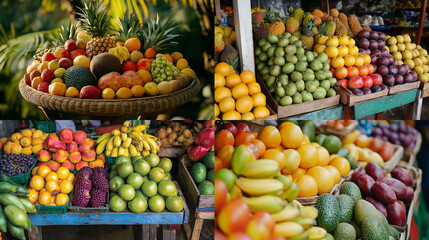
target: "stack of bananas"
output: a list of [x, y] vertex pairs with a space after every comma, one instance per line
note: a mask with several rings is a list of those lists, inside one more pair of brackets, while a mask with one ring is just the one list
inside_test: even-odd
[[303, 206], [294, 199], [298, 196], [299, 190], [297, 184], [293, 183], [290, 179], [280, 174], [278, 162], [268, 159], [261, 159], [255, 161], [246, 163], [240, 171], [240, 175], [231, 191], [231, 197], [241, 197], [244, 202], [247, 203], [252, 213], [259, 211], [265, 211], [271, 214], [276, 222], [274, 235], [284, 237], [289, 240], [306, 239], [324, 239], [327, 235], [326, 230], [315, 226], [318, 213], [316, 208], [312, 206]]
[[130, 122], [125, 122], [121, 128], [114, 130], [110, 133], [103, 134], [97, 141], [97, 145], [96, 152], [98, 155], [103, 153], [109, 156], [116, 157], [121, 155], [134, 157], [135, 156], [142, 156], [144, 157], [151, 153], [157, 154], [159, 150], [159, 147], [156, 141], [159, 140], [155, 136], [148, 134], [142, 132], [148, 127], [145, 125], [141, 125], [133, 127], [130, 126]]
[[109, 53], [113, 54], [114, 55], [120, 59], [121, 64], [125, 61], [129, 59], [130, 55], [130, 54], [127, 48], [123, 46], [117, 46], [117, 47], [109, 49]]

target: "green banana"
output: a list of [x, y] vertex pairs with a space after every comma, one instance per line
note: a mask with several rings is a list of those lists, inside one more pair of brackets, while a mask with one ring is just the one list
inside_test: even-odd
[[290, 187], [280, 195], [281, 198], [286, 200], [290, 202], [292, 202], [298, 196], [299, 192], [299, 188], [296, 183], [291, 183]]
[[301, 217], [301, 216], [294, 219], [294, 223], [295, 222], [301, 225], [304, 229], [308, 229], [314, 225], [316, 225], [316, 220], [311, 218], [305, 217]]
[[242, 170], [240, 171], [240, 175], [244, 176], [248, 178], [271, 178], [275, 176], [279, 173], [280, 169], [279, 168], [278, 162], [268, 159], [261, 159], [259, 160], [258, 160], [246, 163]]
[[28, 218], [26, 213], [17, 207], [13, 205], [9, 205], [5, 207], [4, 211], [7, 218], [9, 222], [16, 226], [21, 227], [22, 227], [27, 230], [31, 229], [30, 228], [27, 219]]
[[6, 175], [4, 174], [0, 174], [0, 182], [6, 182], [10, 184], [14, 185], [21, 189], [20, 193], [29, 194], [28, 190], [24, 187], [14, 182]]
[[328, 236], [326, 235], [328, 234], [326, 230], [323, 228], [314, 226], [306, 230], [306, 234], [307, 233], [309, 237], [308, 239], [311, 240], [319, 240], [323, 239]]
[[288, 221], [286, 222], [277, 223], [274, 230], [274, 235], [276, 235], [284, 237], [288, 239], [292, 238], [293, 237], [298, 236], [304, 233], [305, 231], [305, 229], [299, 224], [294, 222]]
[[259, 196], [269, 194], [276, 194], [282, 191], [283, 189], [283, 183], [275, 179], [252, 179], [240, 177], [236, 182], [236, 184], [242, 191], [251, 196]]
[[25, 213], [26, 209], [22, 203], [20, 201], [18, 197], [12, 194], [0, 194], [0, 204], [4, 206], [8, 206], [12, 205], [17, 207], [23, 211], [24, 211]]
[[21, 240], [25, 240], [26, 239], [25, 234], [24, 228], [16, 226], [9, 222], [7, 223], [7, 227], [8, 229], [10, 234], [14, 237]]
[[98, 144], [96, 148], [96, 152], [98, 156], [99, 155], [103, 153], [109, 140], [110, 139], [106, 138]]
[[97, 145], [98, 144], [104, 140], [107, 139], [109, 139], [111, 135], [111, 133], [106, 133], [102, 135], [97, 139], [96, 143], [97, 141]]
[[247, 198], [248, 197], [242, 197], [242, 199], [249, 207], [251, 211], [251, 212], [264, 211], [268, 212], [269, 213], [276, 213], [280, 211], [285, 207], [285, 203], [283, 200], [276, 196], [269, 195], [265, 195], [263, 196]]
[[23, 204], [25, 208], [27, 213], [35, 213], [37, 212], [35, 206], [28, 200], [27, 199], [19, 198], [19, 201]]
[[2, 207], [0, 204], [0, 232], [7, 232], [7, 220]]
[[309, 237], [308, 233], [305, 232], [301, 234], [293, 237], [288, 238], [288, 240], [308, 240], [309, 238]]
[[13, 184], [6, 182], [0, 182], [0, 193], [13, 193], [24, 194], [28, 194], [28, 192], [25, 188], [23, 191], [22, 187], [19, 187]]
[[271, 214], [273, 218], [276, 222], [291, 221], [300, 216], [300, 209], [299, 207], [288, 204], [287, 204], [284, 209], [276, 213], [272, 214]]

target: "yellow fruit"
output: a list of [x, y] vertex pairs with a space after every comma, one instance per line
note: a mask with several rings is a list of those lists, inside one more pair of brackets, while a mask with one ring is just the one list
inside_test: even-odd
[[33, 134], [31, 130], [29, 129], [24, 129], [21, 133], [22, 135], [28, 137], [32, 137], [32, 133]]
[[218, 103], [223, 99], [227, 97], [232, 97], [232, 94], [229, 88], [224, 87], [220, 87], [215, 89], [215, 102]]
[[176, 64], [178, 60], [182, 59], [183, 57], [183, 55], [179, 52], [173, 52], [172, 54], [171, 52], [171, 56], [173, 59], [173, 63]]
[[234, 110], [233, 110], [223, 113], [222, 118], [222, 120], [241, 120], [241, 114], [238, 112]]
[[176, 66], [178, 70], [181, 70], [189, 67], [188, 62], [186, 59], [182, 58], [183, 59], [178, 60]]
[[347, 176], [350, 171], [350, 165], [348, 161], [343, 157], [336, 157], [328, 164], [331, 165], [338, 169], [342, 177], [343, 175], [343, 177]]
[[281, 144], [286, 148], [297, 148], [300, 146], [303, 139], [303, 134], [300, 127], [294, 124], [287, 124], [282, 127], [281, 125], [279, 129], [281, 136]]
[[220, 113], [220, 110], [217, 104], [215, 102], [214, 107], [214, 113], [215, 117], [218, 117]]
[[339, 40], [337, 36], [333, 36], [331, 37], [327, 40], [325, 45], [328, 46], [338, 47], [339, 45]]
[[51, 171], [51, 170], [48, 166], [44, 165], [43, 165], [41, 166], [40, 166], [37, 172], [37, 175], [42, 176], [40, 177], [45, 178]]
[[48, 181], [52, 180], [56, 181], [60, 180], [58, 179], [58, 175], [54, 172], [50, 172], [50, 174], [49, 172], [47, 176], [46, 174], [45, 180]]
[[364, 60], [363, 56], [359, 55], [358, 54], [355, 58], [355, 66], [358, 67], [363, 66], [364, 64]]
[[396, 39], [398, 43], [403, 43], [404, 41], [404, 37], [402, 35], [398, 35], [397, 34]]
[[326, 41], [330, 38], [327, 36], [322, 36], [318, 38], [317, 43], [321, 45], [325, 45]]
[[245, 83], [241, 83], [236, 85], [232, 88], [232, 95], [234, 99], [237, 99], [243, 96], [245, 96], [249, 95], [249, 91], [248, 88]]
[[90, 59], [87, 57], [83, 55], [80, 55], [75, 58], [74, 57], [73, 64], [74, 65], [79, 65], [89, 69], [90, 65]]
[[62, 206], [67, 205], [67, 204], [69, 201], [69, 196], [63, 193], [61, 193], [57, 195], [55, 201], [56, 206]]
[[314, 166], [318, 163], [319, 159], [319, 155], [318, 151], [315, 147], [310, 144], [303, 144], [305, 145], [301, 145], [297, 150], [299, 154], [301, 157], [300, 167], [306, 169], [310, 168]]
[[344, 57], [345, 56], [348, 54], [348, 47], [346, 46], [342, 46], [338, 48], [338, 56]]
[[321, 166], [325, 166], [329, 164], [330, 160], [330, 156], [328, 150], [322, 146], [316, 146], [316, 148], [318, 152], [318, 157], [319, 155], [318, 161], [316, 165]]
[[48, 192], [52, 195], [57, 195], [60, 190], [58, 183], [58, 181], [50, 180], [48, 181], [46, 181], [45, 187]]
[[359, 52], [359, 50], [357, 46], [349, 46], [351, 45], [348, 46], [349, 52], [348, 54], [354, 56], [356, 56]]
[[221, 112], [227, 112], [233, 110], [235, 110], [235, 100], [231, 97], [225, 97], [219, 104], [219, 108]]
[[242, 120], [253, 120], [255, 119], [255, 115], [251, 112], [247, 112], [249, 113], [243, 113], [242, 116]]
[[337, 47], [335, 46], [328, 46], [325, 50], [325, 52], [328, 56], [328, 58], [334, 58], [338, 56], [339, 52]]
[[261, 93], [257, 93], [253, 95], [252, 96], [253, 103], [254, 107], [262, 106], [266, 106], [266, 97], [263, 93], [259, 92]]
[[221, 87], [225, 86], [225, 77], [222, 75], [218, 73], [215, 73], [214, 76], [215, 80], [215, 84], [214, 84], [215, 89], [219, 87]]
[[296, 182], [299, 188], [299, 192], [298, 197], [309, 197], [316, 196], [318, 191], [318, 188], [316, 180], [311, 176], [307, 175], [303, 175], [298, 178]]
[[40, 176], [37, 175], [33, 176], [30, 180], [30, 188], [36, 190], [36, 191], [40, 191], [43, 187], [44, 189], [45, 182], [43, 178]]
[[107, 88], [103, 90], [102, 93], [102, 98], [105, 99], [114, 99], [115, 97], [115, 93], [113, 89], [111, 88]]
[[226, 87], [231, 88], [232, 88], [240, 83], [241, 83], [241, 79], [239, 75], [237, 74], [231, 74], [226, 77]]
[[346, 35], [339, 37], [339, 45], [342, 46], [348, 46], [350, 42], [349, 39], [350, 38]]
[[334, 185], [334, 179], [329, 170], [326, 169], [320, 166], [315, 166], [307, 170], [306, 174], [311, 176], [316, 180], [318, 188], [318, 194], [329, 193], [332, 189]]
[[127, 99], [132, 98], [132, 93], [130, 89], [125, 87], [121, 87], [116, 93], [116, 95], [115, 93], [116, 98], [121, 99]]
[[258, 106], [253, 109], [253, 113], [255, 116], [255, 118], [261, 118], [265, 117], [270, 116], [270, 112], [268, 108], [265, 106]]
[[186, 74], [188, 76], [189, 80], [192, 80], [196, 78], [196, 75], [194, 71], [190, 68], [186, 68], [182, 70], [181, 69], [181, 73]]
[[136, 98], [142, 97], [144, 95], [145, 91], [144, 87], [140, 85], [136, 85], [131, 88], [131, 90], [132, 96]]
[[51, 194], [47, 191], [43, 191], [45, 192], [40, 192], [39, 196], [39, 200], [37, 201], [41, 204], [39, 205], [47, 205], [51, 204], [51, 200], [52, 198]]
[[294, 149], [286, 149], [288, 150], [284, 150], [283, 153], [286, 159], [285, 165], [282, 171], [282, 174], [292, 174], [299, 166], [301, 161], [301, 157], [298, 152]]
[[328, 166], [324, 166], [324, 168], [328, 170], [331, 174], [333, 178], [334, 182], [334, 184], [336, 184], [340, 182], [341, 178], [340, 171], [339, 173], [338, 169], [333, 166], [329, 165]]
[[62, 180], [59, 186], [60, 188], [61, 193], [68, 194], [73, 190], [73, 185], [71, 181], [67, 180]]
[[326, 47], [325, 45], [317, 45], [314, 47], [314, 51], [318, 53], [319, 54], [325, 51]]
[[58, 176], [59, 179], [62, 180], [66, 179], [68, 178], [70, 173], [69, 169], [68, 169], [64, 167], [60, 167], [56, 172]]
[[261, 92], [261, 88], [259, 84], [260, 83], [255, 82], [251, 82], [247, 84], [248, 91], [250, 96], [252, 96]]
[[343, 57], [338, 56], [338, 57], [333, 58], [331, 61], [331, 65], [334, 69], [335, 68], [343, 67], [345, 63], [345, 61]]
[[249, 112], [252, 110], [253, 106], [253, 101], [251, 97], [247, 95], [248, 96], [243, 96], [238, 98], [236, 102], [236, 110], [241, 113], [244, 113]]
[[68, 87], [65, 93], [66, 98], [67, 97], [78, 97], [79, 95], [79, 90], [78, 92], [77, 88], [73, 87]]
[[356, 44], [354, 39], [353, 38], [349, 38], [349, 42], [348, 46], [355, 46]]
[[32, 189], [27, 189], [29, 192], [28, 197], [29, 197], [28, 199], [31, 203], [35, 204], [38, 200], [39, 194], [36, 190]]

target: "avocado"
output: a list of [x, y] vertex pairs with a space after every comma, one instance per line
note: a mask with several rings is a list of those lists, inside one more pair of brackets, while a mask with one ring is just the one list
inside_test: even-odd
[[334, 237], [335, 239], [348, 240], [355, 240], [356, 238], [356, 232], [354, 228], [351, 224], [344, 222], [338, 224], [337, 228], [334, 233]]
[[321, 145], [323, 145], [323, 143], [325, 140], [327, 136], [324, 134], [320, 134], [316, 136], [314, 140], [316, 142], [320, 144]]
[[214, 185], [210, 182], [206, 180], [204, 181], [200, 184], [198, 188], [200, 192], [201, 195], [214, 195]]
[[349, 163], [352, 170], [356, 169], [357, 167], [357, 162], [355, 158], [351, 155], [347, 155], [345, 158], [347, 159]]
[[301, 126], [301, 127], [303, 134], [307, 135], [310, 141], [310, 142], [314, 142], [313, 141], [315, 137], [315, 129], [316, 127], [313, 121], [309, 120], [305, 120]]
[[204, 181], [206, 179], [207, 171], [206, 166], [201, 163], [195, 163], [192, 167], [191, 171], [191, 175], [193, 179], [196, 183], [200, 183]]
[[207, 180], [213, 183], [214, 183], [215, 174], [214, 169], [211, 169], [207, 174]]
[[80, 91], [83, 87], [88, 85], [97, 86], [97, 82], [93, 74], [88, 69], [84, 67], [79, 65], [75, 65], [67, 69], [63, 77], [65, 83], [68, 89], [70, 87], [74, 87], [76, 88]]
[[377, 218], [382, 225], [387, 232], [389, 228], [389, 226], [387, 220], [382, 213], [375, 208], [371, 203], [365, 200], [361, 199], [355, 203], [354, 211], [354, 215], [357, 223], [361, 225], [362, 227], [362, 223], [365, 218], [369, 217], [373, 217]]
[[342, 142], [341, 141], [338, 137], [333, 135], [328, 135], [330, 136], [327, 136], [323, 143], [323, 147], [325, 147], [331, 155], [332, 154], [337, 154], [339, 150], [340, 150], [342, 146]]
[[354, 227], [356, 234], [356, 239], [359, 239], [361, 236], [361, 229], [359, 225], [358, 224], [355, 219], [351, 219], [353, 220], [349, 223]]
[[351, 182], [347, 182], [342, 185], [340, 190], [340, 194], [344, 194], [349, 195], [353, 200], [355, 204], [359, 199], [362, 199], [361, 193], [359, 188], [355, 183]]
[[362, 236], [363, 240], [389, 240], [389, 235], [385, 228], [384, 228], [382, 223], [375, 217], [367, 217], [363, 220], [362, 225]]
[[337, 199], [339, 206], [340, 223], [345, 222], [350, 222], [353, 216], [354, 203], [353, 199], [349, 196], [345, 194], [339, 194], [341, 195], [337, 196]]
[[395, 240], [399, 240], [400, 239], [400, 235], [399, 233], [393, 226], [389, 225], [389, 235], [392, 236]]
[[327, 231], [331, 233], [336, 229], [339, 222], [340, 217], [339, 214], [339, 205], [337, 199], [331, 194], [326, 193], [321, 195], [318, 199], [316, 203], [316, 207], [318, 211], [318, 215], [316, 219], [317, 223], [317, 225], [323, 228]]
[[214, 169], [215, 163], [215, 156], [214, 152], [210, 152], [208, 153], [204, 156], [203, 161], [204, 165], [209, 169]]
[[341, 148], [337, 153], [337, 155], [343, 157], [347, 157], [345, 156], [349, 154], [349, 150], [345, 148]]

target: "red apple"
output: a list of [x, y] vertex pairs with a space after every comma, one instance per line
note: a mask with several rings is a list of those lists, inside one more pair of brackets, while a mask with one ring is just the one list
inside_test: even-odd
[[42, 57], [42, 62], [47, 61], [49, 61], [54, 60], [54, 56], [52, 52], [45, 52], [43, 56]]
[[43, 82], [39, 84], [37, 88], [37, 90], [48, 93], [49, 91], [49, 87], [50, 83], [48, 82]]
[[59, 63], [61, 68], [67, 69], [72, 66], [73, 66], [73, 63], [71, 59], [67, 58], [61, 58], [60, 60], [59, 58]]
[[70, 57], [73, 61], [74, 59], [75, 58], [80, 55], [86, 56], [86, 51], [81, 49], [76, 49], [70, 52]]
[[382, 78], [380, 74], [370, 74], [369, 77], [371, 77], [373, 81], [373, 85], [378, 85], [382, 84], [383, 79]]
[[373, 82], [372, 78], [368, 76], [364, 76], [363, 78], [362, 76], [363, 86], [365, 88], [369, 88], [373, 86]]
[[242, 123], [239, 123], [235, 124], [235, 125], [237, 129], [237, 134], [241, 132], [251, 132], [249, 128], [246, 124]]
[[127, 71], [135, 71], [133, 72], [137, 71], [137, 67], [134, 63], [130, 61], [125, 61], [127, 62], [124, 62], [122, 66], [121, 71], [123, 73]]
[[228, 122], [223, 124], [222, 125], [220, 128], [220, 130], [224, 130], [225, 129], [229, 131], [233, 134], [234, 138], [236, 136], [238, 132], [237, 133], [237, 129], [236, 126], [232, 123]]
[[360, 76], [356, 76], [351, 78], [348, 80], [348, 87], [351, 88], [362, 88], [363, 86], [363, 82], [361, 77]]
[[344, 88], [348, 89], [348, 81], [345, 79], [340, 80], [336, 81], [344, 87]]
[[70, 52], [76, 49], [76, 42], [74, 40], [70, 39], [66, 41], [64, 47], [65, 45], [65, 49]]
[[144, 58], [140, 59], [137, 63], [137, 69], [140, 70], [145, 70], [150, 71], [152, 63], [149, 59]]

